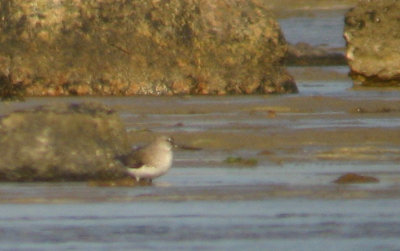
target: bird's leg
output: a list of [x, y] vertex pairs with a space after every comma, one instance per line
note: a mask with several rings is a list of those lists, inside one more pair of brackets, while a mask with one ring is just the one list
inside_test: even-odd
[[143, 178], [142, 180], [144, 184], [151, 184], [152, 183], [152, 179], [150, 178]]
[[144, 185], [147, 185], [152, 184], [152, 179], [150, 178], [145, 178], [135, 177], [136, 181], [136, 183]]
[[141, 183], [145, 185], [149, 185], [152, 184], [152, 179], [150, 178], [142, 178], [141, 181]]

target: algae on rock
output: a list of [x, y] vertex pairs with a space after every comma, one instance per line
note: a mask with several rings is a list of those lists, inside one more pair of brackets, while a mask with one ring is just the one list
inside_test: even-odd
[[54, 0], [5, 0], [0, 2], [0, 75], [7, 76], [11, 74], [14, 82], [22, 83], [28, 95], [42, 96], [77, 95], [156, 95], [197, 94], [284, 93], [297, 92], [297, 88], [293, 79], [282, 65], [288, 47], [277, 22], [259, 0], [202, 0], [140, 1], [112, 0], [104, 1], [90, 0], [84, 1]]
[[351, 71], [350, 74], [356, 85], [371, 86], [400, 86], [400, 1], [391, 1], [372, 0], [368, 1], [359, 1], [358, 5], [350, 10], [346, 13], [344, 34], [347, 44], [347, 50], [346, 54]]
[[118, 115], [107, 107], [96, 103], [83, 103], [79, 104], [48, 106], [41, 106], [34, 109], [14, 112], [1, 118], [0, 123], [0, 177], [0, 181], [67, 181], [96, 180], [113, 180], [124, 176], [124, 169], [115, 160], [113, 156], [130, 151], [125, 128]]

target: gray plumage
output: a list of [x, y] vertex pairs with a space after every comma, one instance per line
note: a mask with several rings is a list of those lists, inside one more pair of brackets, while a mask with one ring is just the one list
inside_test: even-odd
[[119, 156], [117, 158], [120, 162], [126, 166], [128, 174], [136, 178], [136, 180], [147, 179], [151, 180], [160, 176], [166, 173], [170, 168], [172, 164], [173, 155], [172, 150], [174, 144], [172, 138], [164, 136], [160, 136], [148, 145], [133, 150], [129, 153], [125, 155]]

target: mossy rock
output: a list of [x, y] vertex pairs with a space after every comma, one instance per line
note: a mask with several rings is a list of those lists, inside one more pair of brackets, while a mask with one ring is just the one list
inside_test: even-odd
[[27, 110], [13, 112], [1, 118], [0, 123], [0, 153], [2, 157], [0, 161], [0, 181], [69, 181], [94, 180], [110, 180], [124, 177], [124, 169], [115, 161], [114, 156], [129, 151], [130, 147], [127, 140], [126, 130], [118, 114], [106, 106], [96, 103], [82, 103], [78, 104], [47, 106], [37, 107]]
[[283, 63], [287, 48], [286, 42], [278, 23], [274, 18], [272, 13], [256, 0], [236, 1], [224, 0], [218, 1], [210, 0], [130, 1], [110, 0], [106, 1], [90, 0], [83, 1], [23, 0], [0, 0], [0, 73], [13, 75], [12, 83], [22, 83], [27, 95], [42, 96], [85, 95], [179, 95], [192, 94], [213, 95], [236, 94], [285, 93], [298, 92], [293, 78], [286, 70]]
[[357, 5], [346, 13], [345, 18], [344, 36], [346, 40], [346, 55], [350, 69], [350, 75], [356, 85], [379, 87], [400, 87], [400, 53], [399, 49], [400, 45], [400, 1], [368, 0], [370, 1], [359, 1]]

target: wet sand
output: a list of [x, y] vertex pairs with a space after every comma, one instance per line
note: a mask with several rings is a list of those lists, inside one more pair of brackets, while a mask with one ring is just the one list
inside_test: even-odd
[[[138, 195], [123, 188], [101, 188], [91, 187], [87, 184], [74, 183], [63, 185], [52, 184], [42, 185], [3, 184], [0, 190], [0, 203], [41, 203], [109, 201], [165, 200], [169, 201], [204, 200], [255, 200], [271, 198], [308, 198], [329, 199], [400, 198], [400, 172], [398, 165], [400, 158], [400, 100], [395, 91], [387, 92], [380, 90], [355, 91], [347, 88], [346, 81], [338, 81], [336, 85], [342, 85], [341, 95], [331, 94], [326, 87], [315, 87], [320, 80], [304, 81], [304, 94], [282, 96], [176, 97], [70, 98], [31, 98], [23, 103], [14, 103], [1, 106], [1, 112], [47, 103], [94, 101], [109, 105], [118, 111], [126, 125], [132, 145], [140, 145], [148, 142], [156, 134], [167, 134], [174, 137], [179, 144], [186, 146], [186, 150], [175, 150], [174, 169], [151, 186], [148, 193]], [[345, 186], [332, 183], [337, 177], [349, 172], [372, 175], [380, 180], [379, 184], [368, 184], [364, 186]], [[229, 164], [225, 159], [238, 157], [254, 161], [255, 165]], [[307, 88], [321, 92], [317, 95], [308, 94]], [[46, 193], [47, 186], [52, 188]], [[53, 189], [58, 189], [56, 196]]]

